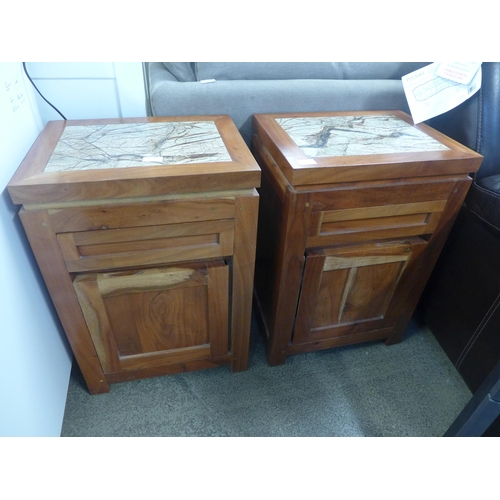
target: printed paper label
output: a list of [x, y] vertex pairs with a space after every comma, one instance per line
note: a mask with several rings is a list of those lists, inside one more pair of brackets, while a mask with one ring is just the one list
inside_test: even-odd
[[[412, 117], [415, 124], [422, 122], [452, 109], [471, 97], [480, 89], [482, 76], [480, 63], [433, 63], [402, 77], [402, 82]], [[467, 84], [460, 82], [467, 81], [475, 66], [477, 70]], [[445, 78], [439, 73], [454, 77], [454, 79]]]

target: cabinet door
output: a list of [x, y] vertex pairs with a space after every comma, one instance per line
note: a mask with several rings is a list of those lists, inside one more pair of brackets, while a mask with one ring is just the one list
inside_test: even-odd
[[300, 344], [338, 337], [350, 336], [349, 344], [356, 340], [351, 337], [359, 334], [361, 342], [371, 338], [361, 335], [374, 330], [373, 338], [384, 338], [384, 330], [391, 326], [387, 320], [393, 298], [404, 271], [411, 259], [415, 245], [421, 246], [426, 244], [423, 240], [416, 238], [411, 240], [363, 244], [311, 251], [306, 256], [306, 262], [292, 343]]
[[120, 272], [89, 274], [77, 276], [74, 281], [74, 286], [101, 364], [105, 373], [150, 369], [202, 360], [216, 359], [228, 355], [228, 293], [229, 275], [228, 266], [221, 261], [204, 264]]

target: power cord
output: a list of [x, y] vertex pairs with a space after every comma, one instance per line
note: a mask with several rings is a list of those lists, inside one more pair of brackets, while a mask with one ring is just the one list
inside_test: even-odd
[[22, 63], [24, 71], [27, 77], [35, 89], [44, 101], [48, 104], [65, 120], [67, 120], [65, 116], [53, 105], [44, 97], [36, 86], [28, 73], [25, 62]]

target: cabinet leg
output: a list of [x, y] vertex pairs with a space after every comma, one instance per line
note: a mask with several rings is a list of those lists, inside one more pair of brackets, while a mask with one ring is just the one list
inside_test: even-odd
[[286, 363], [287, 356], [286, 351], [281, 350], [274, 348], [269, 344], [267, 355], [267, 360], [270, 367], [278, 366], [282, 365]]
[[232, 311], [231, 327], [232, 343], [232, 353], [231, 368], [232, 372], [245, 371], [248, 367], [248, 356], [251, 324], [254, 270], [255, 264], [258, 210], [259, 197], [256, 190], [253, 196], [237, 198], [235, 208], [235, 232], [233, 264]]

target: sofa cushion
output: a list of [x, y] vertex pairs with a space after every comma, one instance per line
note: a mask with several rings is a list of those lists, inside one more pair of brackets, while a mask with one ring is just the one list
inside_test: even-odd
[[429, 63], [397, 62], [374, 62], [370, 63], [354, 62], [196, 62], [195, 67], [195, 76], [198, 81], [211, 79], [220, 80], [276, 80], [309, 79], [399, 79], [403, 76], [422, 67]]
[[152, 116], [174, 116], [226, 114], [230, 116], [246, 142], [250, 144], [253, 130], [252, 125], [252, 115], [258, 113], [275, 113], [399, 109], [408, 113], [408, 107], [401, 80], [327, 80], [321, 79], [311, 80], [250, 80], [228, 81], [221, 80], [206, 85], [195, 82], [180, 83], [165, 79], [166, 67], [150, 66], [150, 97]]
[[164, 65], [173, 76], [180, 82], [192, 82], [196, 81], [195, 73], [193, 63], [189, 62], [163, 62]]
[[468, 209], [476, 214], [484, 222], [488, 225], [491, 230], [500, 231], [500, 174], [487, 177], [477, 180], [473, 184], [470, 189], [466, 199], [466, 205]]

